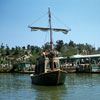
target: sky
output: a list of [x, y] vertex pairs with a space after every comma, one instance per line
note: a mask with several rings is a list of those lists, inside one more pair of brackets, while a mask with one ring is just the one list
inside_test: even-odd
[[44, 43], [49, 42], [49, 32], [43, 32], [39, 31], [35, 32], [31, 32], [31, 31], [28, 27], [29, 25], [33, 26], [48, 27], [48, 7], [50, 7], [51, 13], [52, 23], [51, 21], [52, 27], [60, 28], [64, 28], [66, 29], [70, 28], [71, 30], [66, 36], [65, 34], [58, 32], [53, 32], [53, 39], [54, 43], [58, 40], [63, 40], [65, 44], [66, 43], [69, 43], [70, 40], [74, 41], [76, 43], [83, 43], [83, 44], [87, 43], [92, 45], [92, 46], [97, 48], [100, 47], [100, 40], [99, 36], [100, 32], [100, 0], [0, 0], [0, 45], [3, 43], [5, 46], [6, 44], [10, 47], [21, 46], [27, 46], [28, 44], [41, 47]]

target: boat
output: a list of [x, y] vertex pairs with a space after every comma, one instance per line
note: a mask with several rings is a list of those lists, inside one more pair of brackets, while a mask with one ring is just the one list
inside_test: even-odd
[[57, 53], [58, 55], [57, 50], [56, 52], [53, 48], [52, 32], [53, 31], [59, 32], [59, 31], [64, 33], [65, 34], [66, 34], [70, 31], [66, 29], [64, 29], [52, 28], [51, 25], [51, 15], [50, 8], [48, 9], [49, 21], [49, 28], [38, 27], [34, 27], [30, 26], [28, 27], [31, 28], [31, 31], [35, 31], [39, 30], [44, 31], [48, 31], [49, 29], [50, 33], [50, 50], [46, 51], [45, 51], [41, 54], [43, 55], [38, 58], [37, 57], [37, 61], [35, 69], [35, 73], [30, 75], [31, 77], [32, 83], [38, 85], [59, 85], [64, 84], [64, 83], [66, 79], [67, 72], [63, 70], [61, 70], [60, 65], [59, 57], [57, 57]]

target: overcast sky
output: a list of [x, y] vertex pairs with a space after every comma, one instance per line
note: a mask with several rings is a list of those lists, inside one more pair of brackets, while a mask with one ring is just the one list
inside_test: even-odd
[[[49, 6], [51, 10], [52, 22], [52, 27], [63, 28], [67, 29], [68, 27], [71, 28], [71, 31], [66, 35], [62, 33], [58, 32], [53, 32], [53, 39], [54, 43], [58, 40], [63, 40], [65, 44], [66, 43], [67, 43], [71, 40], [75, 42], [76, 43], [84, 43], [92, 44], [90, 45], [97, 47], [95, 48], [100, 47], [100, 4], [100, 0], [0, 0], [0, 44], [3, 43], [5, 44], [3, 45], [9, 44], [7, 45], [11, 47], [20, 46], [27, 46], [28, 44], [32, 45], [36, 45], [41, 47], [45, 42], [49, 41], [49, 32], [43, 32], [39, 31], [35, 32], [31, 32], [29, 28], [27, 27], [32, 23], [33, 23], [32, 26], [39, 26], [48, 27], [48, 15], [46, 15], [48, 12], [48, 8]], [[57, 18], [61, 20], [59, 22], [57, 19]], [[40, 19], [37, 21], [35, 20]], [[65, 25], [62, 24], [64, 23]]]

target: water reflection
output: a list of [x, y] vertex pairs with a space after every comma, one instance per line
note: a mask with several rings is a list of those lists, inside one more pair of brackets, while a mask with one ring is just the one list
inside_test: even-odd
[[67, 89], [65, 85], [57, 86], [42, 86], [32, 85], [32, 88], [35, 89], [36, 95], [36, 100], [61, 100], [61, 98], [63, 98], [66, 93], [67, 95]]

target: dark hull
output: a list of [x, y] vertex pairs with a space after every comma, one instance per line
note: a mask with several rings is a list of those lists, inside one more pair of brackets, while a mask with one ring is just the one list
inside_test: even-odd
[[42, 85], [59, 85], [64, 84], [66, 77], [66, 72], [61, 70], [57, 71], [55, 71], [41, 74], [37, 75], [31, 76], [32, 82], [33, 84]]

